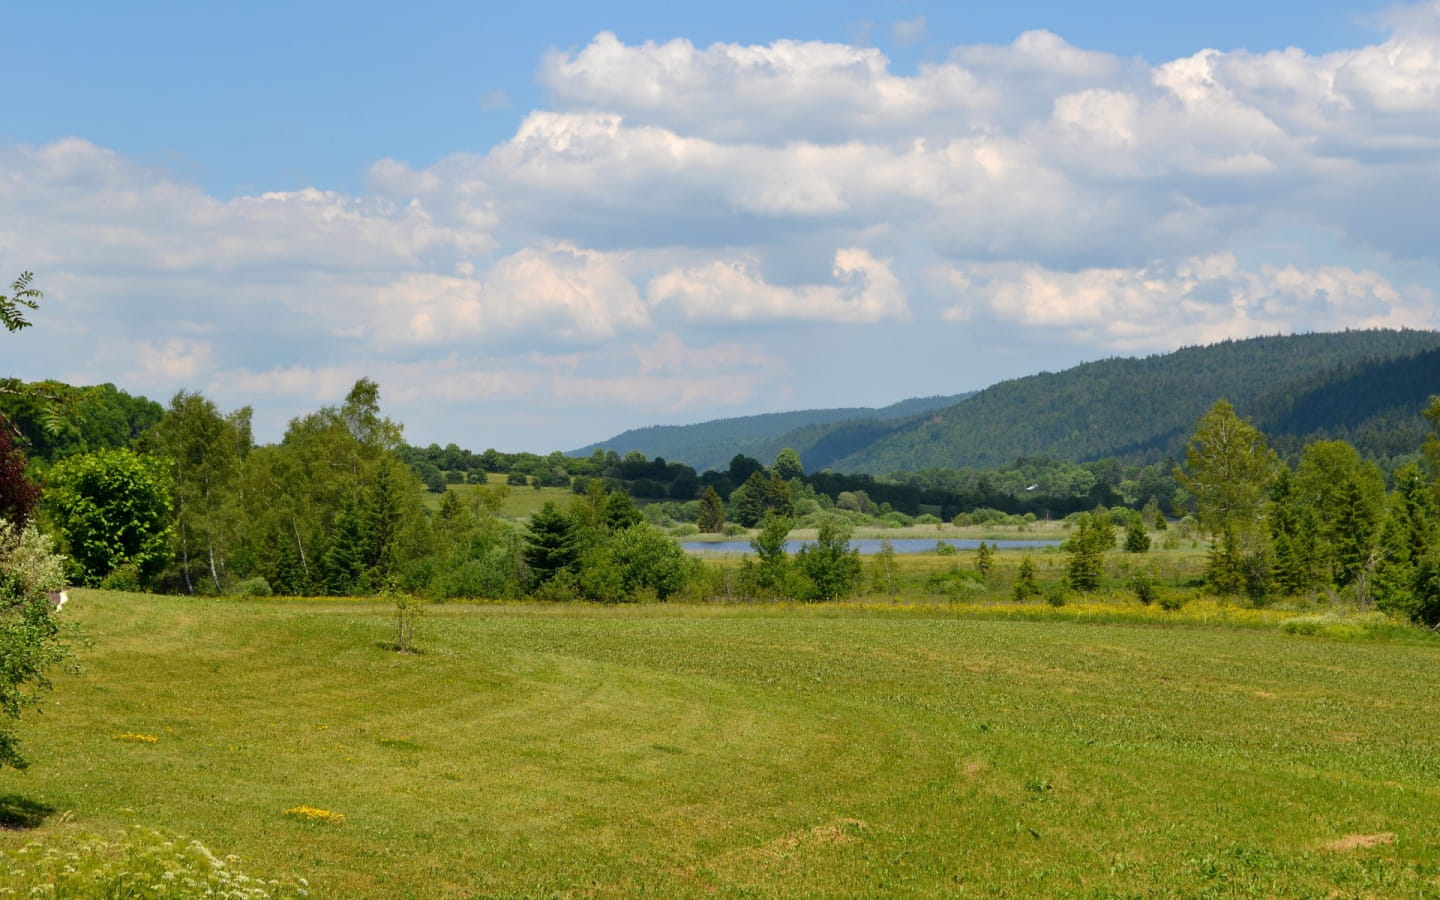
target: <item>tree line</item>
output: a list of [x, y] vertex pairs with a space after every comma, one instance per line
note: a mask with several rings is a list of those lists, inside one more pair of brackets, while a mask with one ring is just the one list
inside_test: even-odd
[[1431, 397], [1423, 415], [1432, 428], [1419, 450], [1393, 473], [1389, 485], [1381, 468], [1344, 441], [1324, 440], [1307, 443], [1292, 468], [1269, 447], [1266, 436], [1221, 399], [1202, 416], [1187, 446], [1185, 465], [1175, 474], [1193, 498], [1196, 519], [1211, 539], [1206, 581], [1220, 595], [1245, 595], [1258, 604], [1279, 596], [1322, 594], [1377, 608], [1433, 627], [1440, 623], [1440, 439], [1440, 397]]

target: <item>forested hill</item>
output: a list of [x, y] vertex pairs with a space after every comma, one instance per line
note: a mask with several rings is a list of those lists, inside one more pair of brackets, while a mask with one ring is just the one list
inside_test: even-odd
[[1241, 416], [1250, 418], [1282, 451], [1314, 438], [1341, 438], [1355, 443], [1366, 455], [1383, 457], [1413, 451], [1424, 432], [1420, 413], [1429, 394], [1440, 393], [1440, 332], [1369, 330], [1257, 338], [1189, 348], [1141, 359], [1116, 358], [999, 383], [961, 403], [890, 432], [830, 463], [838, 471], [885, 472], [935, 467], [996, 467], [1023, 457], [1046, 456], [1079, 462], [1113, 456], [1132, 463], [1180, 456], [1197, 419], [1218, 397], [1227, 399]]
[[1412, 330], [1359, 330], [1230, 341], [1142, 358], [1115, 358], [1002, 382], [973, 395], [912, 400], [881, 409], [814, 410], [717, 420], [691, 426], [659, 426], [633, 430], [574, 452], [586, 456], [596, 448], [658, 456], [704, 469], [723, 469], [737, 452], [768, 462], [785, 446], [798, 450], [807, 471], [890, 472], [935, 467], [997, 468], [1023, 457], [1045, 457], [1078, 462], [1115, 457], [1127, 462], [1152, 462], [1180, 456], [1198, 417], [1222, 396], [1268, 435], [1282, 454], [1295, 454], [1307, 439], [1344, 439], [1370, 457], [1385, 458], [1415, 451], [1425, 432], [1420, 412], [1428, 396], [1440, 392], [1440, 332]]
[[637, 451], [651, 458], [662, 457], [668, 461], [685, 463], [700, 471], [725, 468], [736, 453], [770, 461], [784, 446], [797, 446], [783, 440], [798, 430], [823, 435], [839, 425], [841, 430], [887, 423], [892, 426], [911, 418], [952, 406], [970, 394], [910, 398], [879, 409], [865, 407], [803, 410], [720, 419], [684, 426], [653, 426], [627, 431], [609, 439], [569, 452], [570, 456], [589, 456], [594, 450]]

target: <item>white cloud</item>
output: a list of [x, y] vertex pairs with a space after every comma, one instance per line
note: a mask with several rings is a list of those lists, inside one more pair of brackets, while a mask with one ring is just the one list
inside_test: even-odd
[[158, 342], [147, 341], [123, 342], [124, 352], [136, 366], [124, 375], [127, 381], [165, 390], [177, 390], [209, 374], [212, 368], [213, 347], [210, 342], [173, 338]]
[[423, 408], [508, 402], [527, 407], [563, 408], [574, 403], [601, 403], [626, 410], [672, 412], [748, 403], [787, 372], [784, 360], [755, 348], [732, 343], [689, 347], [675, 335], [665, 334], [648, 345], [628, 346], [618, 356], [631, 358], [619, 371], [591, 372], [558, 358], [501, 358], [452, 355], [437, 359], [405, 362], [375, 358], [328, 366], [287, 365], [260, 371], [240, 369], [216, 373], [208, 388], [215, 395], [251, 402], [255, 396], [290, 397], [316, 404], [336, 402], [359, 377], [370, 377], [381, 383], [386, 404]]
[[1095, 268], [1065, 273], [1016, 263], [975, 266], [964, 272], [950, 269], [935, 274], [948, 281], [953, 295], [962, 301], [945, 309], [944, 318], [962, 322], [982, 310], [999, 319], [1023, 326], [1053, 329], [1078, 341], [1124, 351], [1171, 349], [1179, 345], [1282, 332], [1335, 330], [1347, 327], [1412, 327], [1433, 329], [1440, 325], [1434, 290], [1419, 286], [1397, 288], [1377, 272], [1332, 265], [1303, 270], [1292, 265], [1243, 270], [1231, 253], [1185, 259], [1172, 266], [1161, 264], [1131, 269]]
[[[1109, 349], [1151, 349], [1260, 332], [1406, 324], [1434, 328], [1440, 273], [1440, 0], [1390, 12], [1390, 34], [1372, 45], [1322, 54], [1202, 50], [1158, 65], [1076, 47], [1049, 31], [1028, 31], [1006, 45], [962, 46], [904, 73], [874, 47], [807, 41], [697, 46], [685, 40], [628, 45], [606, 32], [578, 50], [546, 55], [537, 74], [551, 101], [525, 113], [509, 139], [421, 167], [391, 159], [374, 162], [358, 195], [315, 189], [215, 197], [190, 181], [75, 137], [40, 147], [0, 147], [0, 246], [18, 267], [36, 269], [48, 298], [9, 363], [29, 373], [48, 358], [87, 359], [96, 379], [130, 378], [166, 391], [196, 379], [238, 398], [240, 388], [296, 401], [340, 397], [358, 375], [377, 374], [408, 404], [500, 403], [515, 396], [629, 409], [688, 409], [772, 396], [779, 362], [816, 329], [921, 342], [937, 310], [978, 328], [998, 318], [1018, 334], [1065, 335]], [[919, 18], [895, 32], [896, 41], [923, 37]], [[740, 322], [745, 345], [711, 339]], [[506, 98], [492, 91], [480, 105], [494, 108]]]
[[909, 318], [905, 291], [885, 261], [876, 259], [861, 248], [847, 248], [835, 253], [833, 273], [838, 284], [789, 287], [769, 284], [757, 273], [755, 260], [741, 259], [718, 261], [700, 267], [671, 270], [653, 278], [647, 291], [651, 304], [675, 303], [690, 320], [747, 321], [784, 319], [860, 323]]
[[607, 340], [624, 331], [642, 328], [649, 324], [648, 309], [627, 274], [623, 256], [580, 249], [565, 243], [520, 250], [503, 258], [480, 277], [469, 265], [453, 276], [427, 272], [409, 273], [377, 290], [364, 333], [377, 345], [445, 345], [463, 341], [493, 341], [525, 332], [564, 342], [593, 342]]

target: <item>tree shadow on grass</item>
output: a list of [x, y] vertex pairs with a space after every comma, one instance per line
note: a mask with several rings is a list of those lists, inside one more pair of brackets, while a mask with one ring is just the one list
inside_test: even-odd
[[17, 794], [0, 795], [0, 829], [21, 830], [37, 828], [51, 815], [55, 813], [55, 808]]

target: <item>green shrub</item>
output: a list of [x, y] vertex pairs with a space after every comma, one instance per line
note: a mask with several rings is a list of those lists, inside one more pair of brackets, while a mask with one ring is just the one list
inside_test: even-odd
[[1159, 600], [1159, 591], [1155, 579], [1146, 572], [1137, 572], [1130, 578], [1130, 584], [1138, 599], [1142, 604], [1149, 605]]
[[700, 533], [698, 526], [692, 523], [683, 523], [669, 529], [668, 533], [672, 536], [677, 537], [683, 537], [692, 536]]
[[1162, 609], [1169, 611], [1177, 611], [1185, 605], [1186, 599], [1184, 595], [1176, 592], [1162, 592], [1158, 598], [1158, 602]]
[[733, 537], [744, 535], [749, 532], [745, 527], [737, 523], [732, 522], [725, 525], [722, 529], [722, 535]]
[[1047, 603], [1054, 607], [1063, 607], [1068, 601], [1068, 588], [1062, 583], [1055, 583], [1045, 590], [1045, 598]]
[[94, 835], [59, 835], [0, 854], [0, 896], [107, 900], [111, 898], [146, 898], [150, 900], [188, 900], [195, 897], [231, 897], [249, 900], [276, 900], [309, 897], [308, 885], [304, 879], [265, 880], [248, 876], [238, 868], [238, 856], [217, 857], [201, 843], [134, 826], [114, 841]]
[[141, 578], [139, 568], [133, 563], [126, 563], [116, 568], [106, 575], [100, 582], [100, 587], [105, 590], [132, 592], [137, 592], [141, 590]]
[[268, 597], [272, 595], [272, 588], [266, 579], [262, 577], [255, 577], [238, 582], [233, 590], [238, 597]]

